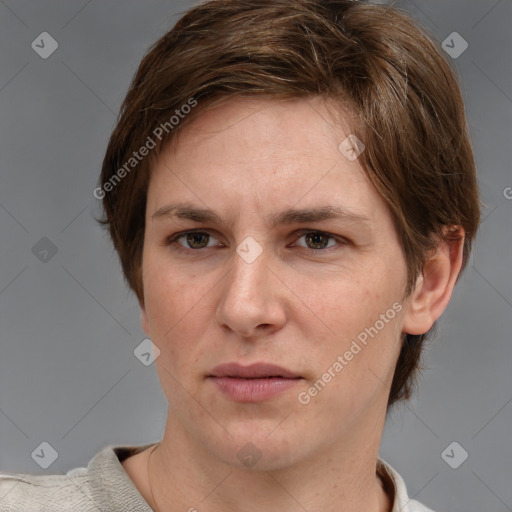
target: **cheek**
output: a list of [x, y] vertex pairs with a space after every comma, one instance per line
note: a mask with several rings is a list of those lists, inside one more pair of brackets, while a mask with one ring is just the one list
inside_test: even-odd
[[192, 275], [186, 275], [179, 269], [171, 267], [165, 259], [158, 255], [148, 254], [144, 260], [143, 275], [145, 306], [153, 329], [160, 333], [164, 332], [170, 329], [182, 319], [186, 317], [187, 313], [201, 300], [201, 280]]
[[358, 269], [350, 274], [333, 275], [322, 280], [314, 280], [308, 279], [296, 282], [296, 289], [298, 297], [303, 297], [304, 302], [310, 306], [313, 311], [318, 311], [318, 315], [331, 329], [333, 336], [337, 338], [355, 336], [361, 330], [374, 324], [381, 314], [385, 313], [401, 296], [400, 280], [393, 278], [386, 274], [386, 269], [379, 270], [379, 264]]
[[190, 366], [197, 357], [197, 353], [200, 349], [200, 340], [204, 338], [204, 330], [211, 322], [211, 304], [208, 304], [212, 289], [212, 283], [198, 275], [187, 274], [177, 269], [166, 268], [166, 263], [148, 255], [145, 265], [153, 271], [144, 272], [144, 285], [145, 305], [152, 340], [159, 348], [163, 357], [157, 358], [157, 363], [164, 365], [174, 374], [184, 365]]
[[330, 338], [329, 345], [325, 347], [321, 358], [316, 365], [316, 374], [300, 398], [311, 400], [306, 407], [311, 407], [308, 413], [313, 417], [322, 418], [322, 424], [327, 430], [340, 431], [358, 423], [361, 417], [377, 403], [381, 400], [385, 401], [384, 395], [388, 395], [398, 354], [400, 335], [400, 322], [396, 316], [382, 326], [378, 316], [371, 322], [358, 318], [345, 321], [340, 317], [338, 336]]
[[389, 372], [394, 368], [400, 344], [401, 327], [403, 306], [400, 301], [403, 281], [381, 267], [381, 272], [375, 271], [379, 268], [377, 264], [373, 269], [357, 279], [334, 283], [323, 287], [324, 293], [318, 296], [321, 306], [318, 315], [329, 328], [330, 332], [317, 345], [325, 347], [317, 359], [318, 378], [329, 371], [337, 377], [331, 380], [336, 383], [331, 387], [340, 389], [336, 392], [345, 401], [350, 399], [350, 390], [357, 388], [369, 390], [381, 386], [380, 380], [387, 381]]

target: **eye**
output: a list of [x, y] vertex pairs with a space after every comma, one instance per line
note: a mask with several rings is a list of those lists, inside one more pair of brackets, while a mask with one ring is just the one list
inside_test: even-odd
[[324, 232], [318, 231], [308, 231], [303, 233], [298, 240], [304, 238], [306, 245], [299, 245], [315, 252], [322, 251], [326, 252], [325, 249], [330, 249], [336, 245], [335, 243], [330, 245], [328, 245], [330, 239], [339, 243], [337, 244], [343, 245], [347, 243], [339, 238]]
[[[214, 240], [216, 239], [209, 233], [200, 231], [188, 231], [186, 232], [178, 233], [167, 238], [164, 245], [174, 246], [176, 250], [188, 252], [197, 252], [202, 249], [215, 246], [216, 245], [208, 245], [210, 238]], [[183, 243], [179, 241], [183, 239]]]
[[[211, 242], [216, 240], [210, 233], [202, 231], [186, 231], [169, 236], [165, 241], [163, 245], [172, 246], [173, 250], [189, 253], [199, 253], [201, 250], [213, 247], [219, 247], [223, 245]], [[306, 245], [295, 243], [297, 246], [302, 247], [314, 253], [329, 252], [336, 249], [336, 245], [346, 245], [347, 241], [342, 238], [320, 231], [304, 231], [296, 233], [300, 235], [297, 240], [304, 239]]]

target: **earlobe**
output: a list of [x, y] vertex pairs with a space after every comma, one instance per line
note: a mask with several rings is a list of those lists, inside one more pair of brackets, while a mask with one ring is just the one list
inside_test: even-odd
[[458, 227], [450, 229], [450, 236], [442, 240], [433, 256], [428, 259], [421, 274], [417, 279], [414, 290], [409, 296], [402, 329], [404, 333], [413, 334], [422, 334], [428, 331], [445, 310], [449, 302], [462, 265], [464, 241], [464, 230]]

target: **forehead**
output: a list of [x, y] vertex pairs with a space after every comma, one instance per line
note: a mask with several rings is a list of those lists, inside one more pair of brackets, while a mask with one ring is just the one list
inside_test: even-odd
[[[338, 146], [352, 131], [353, 119], [350, 113], [332, 100], [313, 96], [302, 98], [280, 99], [268, 99], [252, 96], [223, 97], [210, 103], [208, 109], [201, 111], [193, 121], [179, 133], [173, 146], [175, 151], [186, 152], [200, 145], [206, 148], [237, 142], [237, 146], [228, 148], [231, 158], [237, 155], [236, 147], [241, 148], [237, 154], [242, 158], [251, 156], [258, 151], [264, 156], [268, 156], [274, 159], [306, 154], [323, 155], [334, 152], [338, 158]], [[251, 150], [250, 155], [245, 151], [248, 146]]]
[[341, 207], [355, 214], [365, 215], [372, 214], [380, 200], [365, 174], [357, 158], [347, 154], [346, 149], [351, 140], [351, 118], [333, 104], [318, 98], [297, 99], [280, 101], [246, 97], [229, 99], [209, 110], [203, 111], [181, 131], [179, 137], [162, 151], [152, 170], [148, 195], [148, 214], [152, 214], [169, 200], [179, 200], [229, 209], [249, 208], [270, 213], [271, 206], [289, 207], [299, 203], [301, 207]]

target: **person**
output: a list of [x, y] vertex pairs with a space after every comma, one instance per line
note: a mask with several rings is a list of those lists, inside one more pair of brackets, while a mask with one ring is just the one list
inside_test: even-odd
[[85, 466], [61, 475], [3, 475], [0, 481], [0, 510], [208, 511], [312, 511], [418, 512], [431, 510], [409, 496], [402, 477], [378, 455], [387, 412], [395, 403], [409, 398], [415, 387], [422, 347], [448, 303], [457, 280], [467, 263], [481, 215], [475, 167], [458, 79], [433, 39], [406, 14], [393, 7], [348, 0], [211, 0], [190, 9], [147, 53], [134, 76], [109, 142], [95, 196], [103, 201], [104, 217], [99, 221], [108, 229], [129, 286], [140, 302], [142, 327], [151, 342], [156, 370], [169, 406], [163, 439], [143, 446], [107, 446]]

